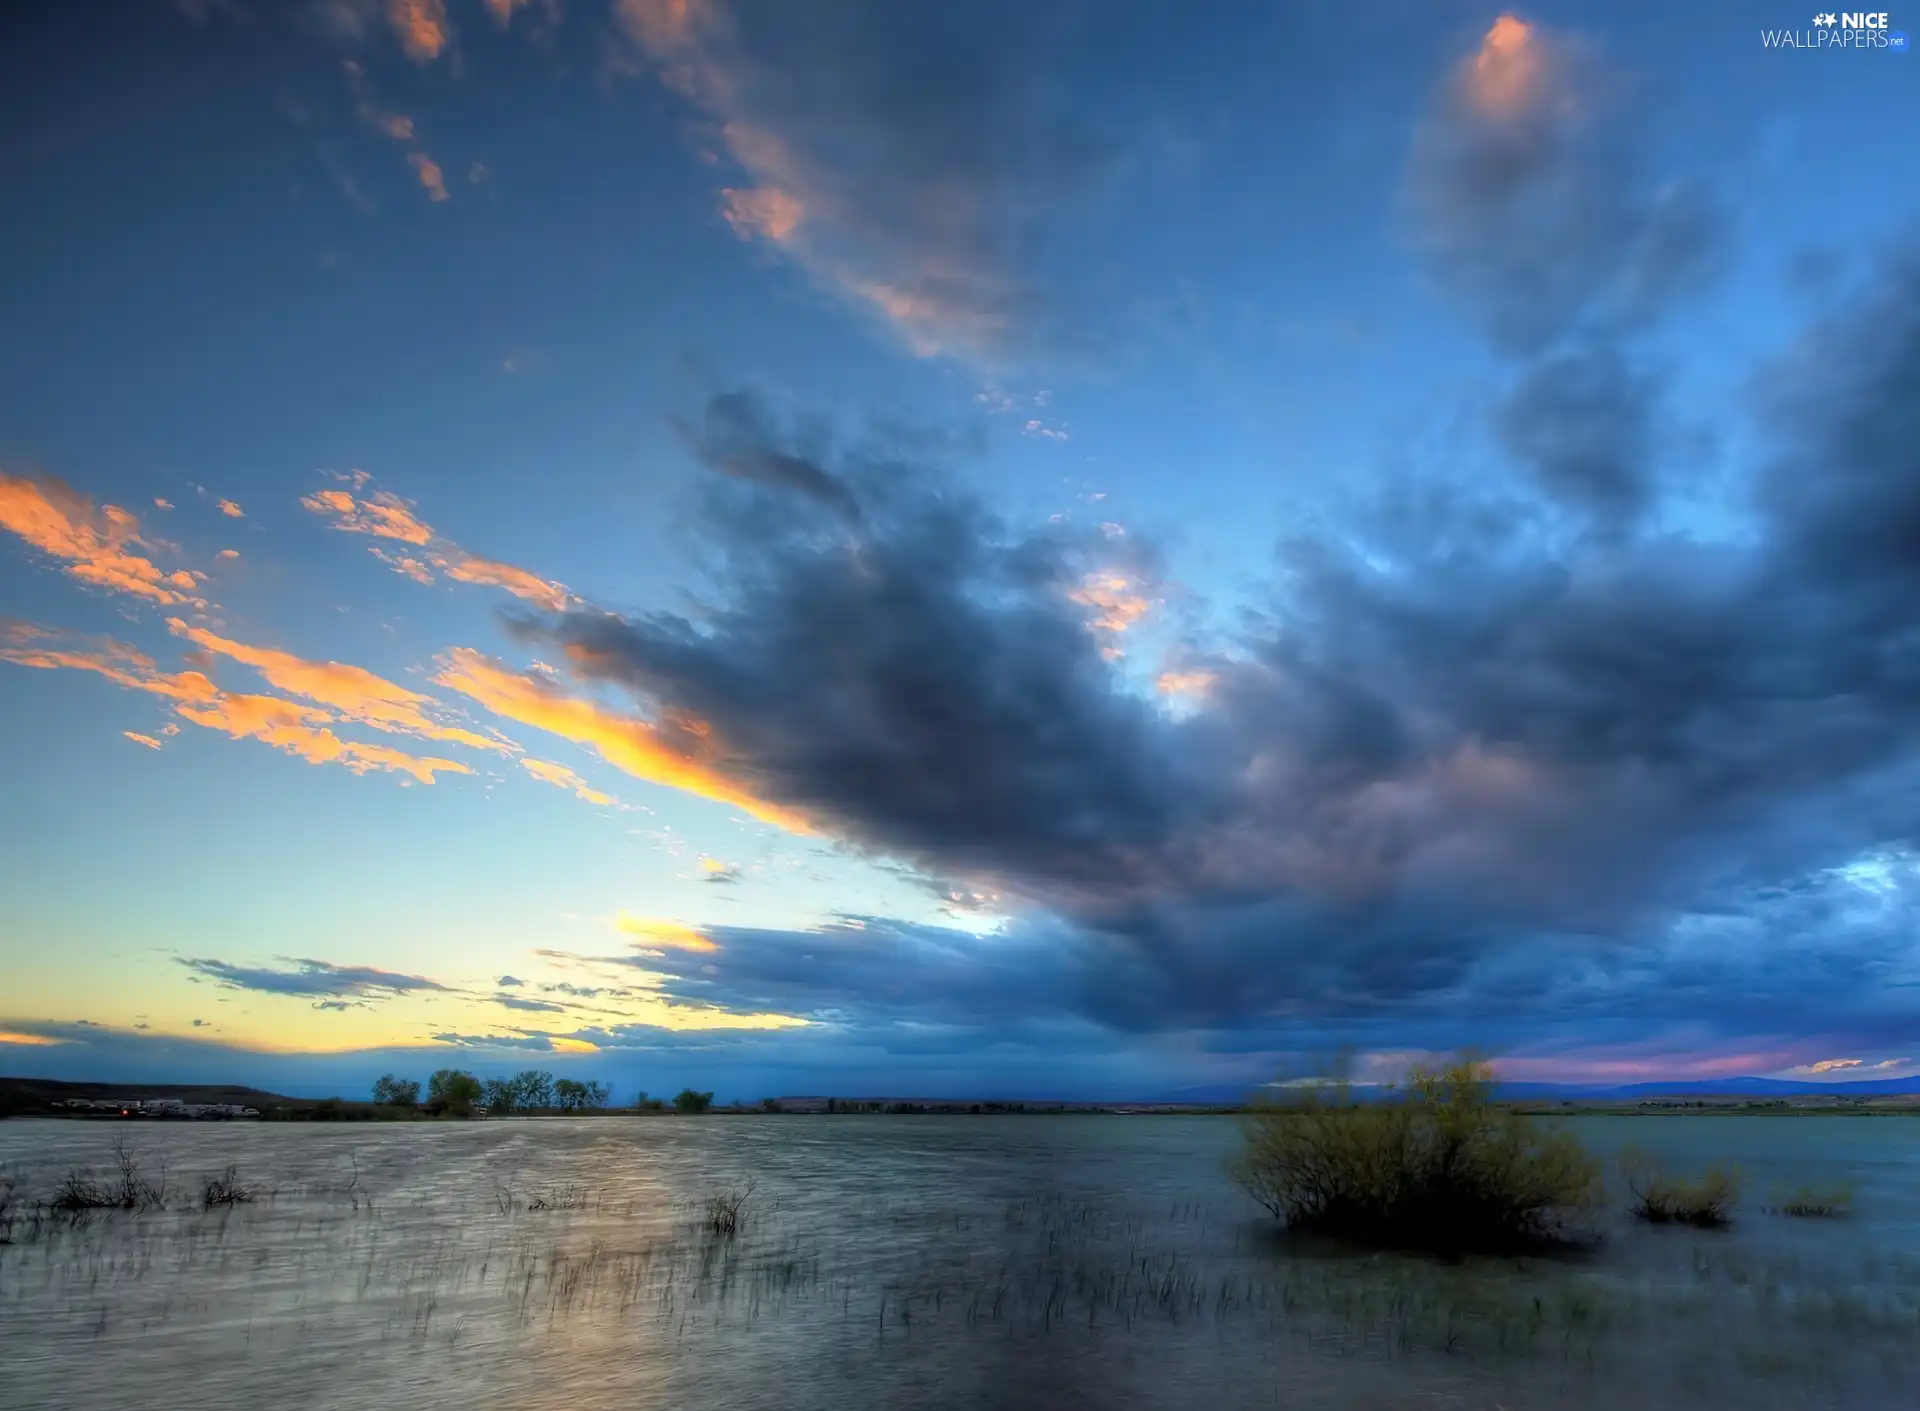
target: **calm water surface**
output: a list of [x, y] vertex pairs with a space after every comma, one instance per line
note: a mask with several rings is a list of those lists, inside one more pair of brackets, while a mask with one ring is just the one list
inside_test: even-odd
[[[20, 1120], [0, 1124], [0, 1169], [20, 1205], [48, 1194], [71, 1167], [108, 1167], [115, 1137], [128, 1137], [169, 1180], [169, 1209], [52, 1225], [18, 1218], [0, 1256], [0, 1406], [46, 1408], [520, 1408], [574, 1411], [757, 1407], [836, 1411], [853, 1407], [1350, 1408], [1884, 1408], [1920, 1405], [1920, 1118], [1586, 1118], [1573, 1126], [1598, 1151], [1636, 1144], [1692, 1169], [1720, 1157], [1738, 1162], [1746, 1182], [1738, 1221], [1725, 1232], [1636, 1228], [1617, 1215], [1598, 1254], [1580, 1258], [1451, 1264], [1288, 1243], [1223, 1174], [1236, 1129], [1222, 1118], [717, 1117], [378, 1125], [105, 1124]], [[1805, 1183], [1851, 1182], [1857, 1206], [1844, 1220], [1798, 1220], [1764, 1213], [1771, 1192]], [[203, 1180], [230, 1164], [261, 1193], [254, 1204], [208, 1214], [196, 1207]], [[701, 1227], [708, 1196], [752, 1185], [739, 1233], [723, 1240]]]

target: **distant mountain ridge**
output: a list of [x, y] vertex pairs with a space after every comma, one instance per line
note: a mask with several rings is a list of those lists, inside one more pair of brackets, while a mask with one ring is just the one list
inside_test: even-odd
[[[1494, 1090], [1497, 1097], [1512, 1100], [1634, 1101], [1663, 1097], [1745, 1096], [1782, 1098], [1824, 1096], [1882, 1097], [1920, 1094], [1920, 1076], [1850, 1081], [1805, 1081], [1743, 1076], [1720, 1079], [1648, 1081], [1614, 1085], [1509, 1081], [1495, 1082]], [[1224, 1105], [1244, 1101], [1249, 1090], [1215, 1085], [1174, 1090], [1149, 1099], [1157, 1102], [1202, 1105]], [[1358, 1088], [1357, 1097], [1369, 1089]]]

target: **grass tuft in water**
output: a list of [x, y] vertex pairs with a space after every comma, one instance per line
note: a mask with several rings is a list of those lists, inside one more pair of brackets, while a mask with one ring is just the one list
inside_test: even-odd
[[238, 1176], [236, 1165], [230, 1163], [219, 1175], [208, 1177], [203, 1186], [201, 1205], [204, 1212], [219, 1208], [253, 1203], [257, 1197], [256, 1189], [243, 1183]]
[[88, 1170], [72, 1169], [45, 1204], [48, 1209], [65, 1214], [78, 1214], [92, 1211], [113, 1210], [139, 1211], [164, 1207], [166, 1195], [166, 1184], [164, 1163], [156, 1176], [149, 1176], [142, 1168], [147, 1153], [132, 1150], [122, 1137], [114, 1142], [114, 1170], [103, 1178], [97, 1178]]
[[1668, 1175], [1653, 1157], [1638, 1151], [1628, 1151], [1620, 1157], [1621, 1170], [1631, 1197], [1630, 1210], [1635, 1217], [1652, 1224], [1684, 1224], [1700, 1228], [1721, 1227], [1731, 1222], [1731, 1208], [1738, 1195], [1740, 1182], [1737, 1169], [1717, 1164], [1693, 1179]]
[[1853, 1201], [1852, 1187], [1845, 1184], [1822, 1188], [1804, 1185], [1783, 1196], [1776, 1193], [1774, 1203], [1767, 1207], [1769, 1213], [1806, 1218], [1821, 1218], [1842, 1216], [1850, 1213]]
[[723, 1237], [731, 1237], [736, 1234], [741, 1224], [743, 1212], [753, 1188], [751, 1182], [743, 1189], [718, 1192], [707, 1197], [704, 1209], [703, 1224], [708, 1233]]

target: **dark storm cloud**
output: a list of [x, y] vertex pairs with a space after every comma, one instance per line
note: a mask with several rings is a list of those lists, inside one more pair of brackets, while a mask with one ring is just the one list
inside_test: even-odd
[[848, 487], [806, 455], [773, 448], [767, 409], [753, 392], [742, 390], [716, 395], [709, 400], [700, 429], [681, 423], [678, 428], [703, 464], [719, 474], [801, 493], [852, 519], [858, 518], [858, 505]]
[[1602, 345], [1547, 354], [1530, 366], [1495, 414], [1495, 430], [1508, 452], [1529, 466], [1550, 499], [1573, 503], [1608, 523], [1626, 522], [1636, 518], [1649, 493], [1650, 421], [1655, 388], [1651, 376], [1636, 371], [1616, 348]]
[[1439, 285], [1506, 351], [1531, 355], [1584, 324], [1630, 324], [1656, 315], [1703, 278], [1722, 238], [1723, 220], [1705, 187], [1693, 182], [1650, 188], [1643, 174], [1645, 135], [1623, 77], [1574, 39], [1503, 20], [1456, 72], [1416, 136], [1407, 186], [1415, 240]]
[[1007, 857], [1098, 895], [1153, 884], [1174, 816], [1186, 809], [1188, 765], [1152, 705], [1120, 690], [1085, 622], [1093, 610], [1069, 597], [1114, 550], [1101, 538], [1013, 533], [975, 502], [911, 468], [887, 464], [882, 475], [851, 467], [841, 478], [864, 487], [863, 533], [827, 533], [788, 499], [769, 510], [750, 501], [718, 515], [733, 601], [715, 604], [699, 626], [673, 617], [568, 616], [553, 631], [579, 671], [623, 683], [667, 710], [721, 725], [725, 747], [792, 804], [830, 816], [843, 833], [876, 848], [944, 862], [943, 872], [992, 873]]
[[[1759, 391], [1777, 411], [1775, 426], [1788, 446], [1760, 487], [1761, 504], [1789, 548], [1783, 570], [1847, 593], [1851, 603], [1829, 602], [1868, 630], [1891, 630], [1911, 607], [1907, 597], [1920, 575], [1920, 234], [1890, 257], [1852, 309], [1819, 322], [1790, 357], [1768, 370]], [[1911, 658], [1902, 656], [1883, 663], [1890, 668]]]
[[[1447, 1016], [1523, 1024], [1553, 1009], [1599, 1024], [1628, 1013], [1729, 1026], [1822, 1025], [1842, 1013], [1891, 1041], [1920, 1033], [1912, 936], [1912, 800], [1920, 775], [1920, 646], [1910, 622], [1920, 563], [1920, 258], [1906, 252], [1761, 378], [1775, 452], [1758, 473], [1750, 533], [1713, 542], [1673, 535], [1562, 544], [1493, 476], [1469, 490], [1407, 485], [1337, 532], [1288, 539], [1270, 604], [1219, 650], [1193, 658], [1214, 680], [1192, 711], [1171, 713], [1125, 687], [1075, 595], [1099, 545], [997, 519], [937, 475], [847, 452], [815, 460], [861, 501], [859, 525], [750, 483], [712, 520], [726, 590], [694, 620], [577, 613], [522, 626], [588, 678], [625, 687], [651, 712], [707, 721], [714, 766], [854, 843], [1007, 900], [1021, 918], [988, 940], [881, 923], [793, 935], [717, 930], [718, 954], [646, 960], [681, 998], [878, 1023], [889, 1013], [955, 1026], [1084, 1019], [1124, 1029], [1387, 1023], [1442, 1027]], [[1543, 363], [1532, 420], [1508, 407], [1515, 446], [1596, 498], [1651, 493], [1646, 432], [1605, 426], [1610, 371], [1604, 363]], [[1882, 881], [1834, 869], [1877, 847], [1889, 856]]]
[[313, 959], [288, 959], [289, 969], [241, 966], [215, 959], [183, 958], [178, 963], [226, 987], [273, 994], [342, 997], [382, 997], [417, 991], [443, 991], [448, 988], [430, 979], [363, 966], [339, 966]]

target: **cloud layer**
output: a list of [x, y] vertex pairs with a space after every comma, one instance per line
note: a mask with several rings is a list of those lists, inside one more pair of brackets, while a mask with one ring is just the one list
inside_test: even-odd
[[996, 939], [903, 932], [709, 933], [719, 954], [670, 985], [739, 1004], [983, 1024], [1058, 1014], [1128, 1029], [1235, 1029], [1245, 1037], [1387, 1020], [1440, 1037], [1450, 1014], [1493, 1024], [1550, 1009], [1589, 1026], [1705, 1022], [1731, 1031], [1872, 1032], [1894, 1043], [1913, 1036], [1915, 873], [1907, 805], [1920, 763], [1912, 705], [1920, 674], [1909, 627], [1920, 502], [1913, 386], [1920, 385], [1920, 254], [1906, 248], [1755, 378], [1771, 449], [1752, 469], [1752, 521], [1733, 537], [1564, 535], [1555, 513], [1655, 491], [1649, 431], [1599, 416], [1617, 366], [1543, 363], [1507, 434], [1564, 474], [1395, 490], [1352, 524], [1286, 539], [1269, 605], [1210, 651], [1187, 645], [1184, 678], [1207, 683], [1175, 714], [1131, 687], [1084, 603], [1090, 560], [1110, 543], [1002, 521], [935, 472], [863, 450], [799, 445], [760, 418], [732, 421], [736, 457], [783, 470], [716, 484], [708, 528], [723, 591], [695, 617], [573, 612], [520, 628], [584, 681], [624, 689], [647, 720], [694, 720], [714, 774], [848, 843], [1006, 898], [1017, 919]]

